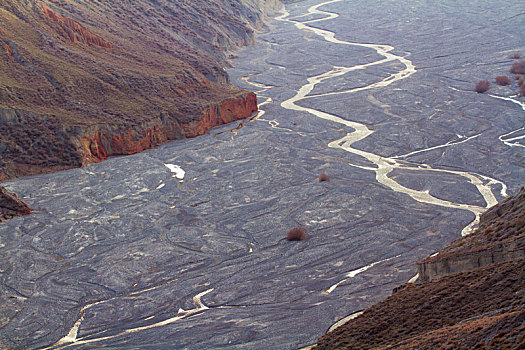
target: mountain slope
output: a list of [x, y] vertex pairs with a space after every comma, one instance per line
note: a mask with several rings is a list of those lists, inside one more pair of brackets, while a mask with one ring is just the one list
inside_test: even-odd
[[104, 159], [109, 155], [135, 153], [165, 141], [200, 134], [212, 126], [249, 116], [257, 108], [255, 94], [228, 86], [228, 78], [224, 70], [229, 52], [252, 42], [254, 30], [261, 27], [265, 12], [277, 6], [278, 2], [261, 0], [135, 1], [118, 0], [109, 2], [61, 0], [27, 1], [1, 0], [0, 5], [0, 141], [0, 181], [16, 177], [75, 167]]
[[487, 211], [481, 218], [480, 227], [475, 232], [452, 243], [437, 255], [428, 258], [419, 263], [420, 278], [423, 282], [403, 285], [390, 297], [366, 310], [363, 314], [320, 338], [315, 349], [472, 349], [476, 348], [489, 349], [524, 349], [525, 342], [525, 188], [520, 192]]

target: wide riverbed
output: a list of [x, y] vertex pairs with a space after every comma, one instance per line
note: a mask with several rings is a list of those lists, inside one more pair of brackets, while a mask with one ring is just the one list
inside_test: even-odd
[[[525, 184], [525, 99], [513, 96], [517, 87], [495, 87], [486, 95], [472, 92], [475, 82], [508, 73], [511, 52], [525, 48], [522, 32], [525, 23], [520, 2], [475, 1], [465, 2], [312, 0], [291, 4], [271, 23], [271, 30], [259, 36], [258, 44], [240, 52], [229, 74], [236, 85], [257, 91], [261, 111], [251, 119], [211, 130], [208, 135], [176, 142], [133, 156], [119, 157], [84, 168], [12, 181], [2, 184], [19, 195], [36, 213], [0, 224], [0, 347], [59, 348], [183, 348], [292, 349], [311, 344], [339, 319], [379, 301], [416, 274], [415, 262], [473, 228], [481, 212]], [[288, 229], [302, 225], [310, 236], [307, 241], [289, 242], [284, 239]], [[317, 182], [321, 173], [329, 174], [331, 182]]]

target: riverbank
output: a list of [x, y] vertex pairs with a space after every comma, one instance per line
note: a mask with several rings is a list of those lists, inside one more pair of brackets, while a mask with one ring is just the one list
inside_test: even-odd
[[[384, 348], [402, 349], [441, 348], [465, 349], [482, 348], [495, 349], [499, 348], [520, 349], [525, 345], [525, 247], [525, 188], [490, 209], [481, 216], [480, 228], [470, 235], [454, 241], [440, 252], [418, 263], [420, 282], [406, 284], [396, 289], [392, 296], [366, 310], [362, 314], [321, 337], [314, 349], [330, 349], [357, 348], [361, 349]], [[501, 245], [512, 247], [505, 251], [500, 250]], [[480, 255], [494, 258], [480, 259]]]

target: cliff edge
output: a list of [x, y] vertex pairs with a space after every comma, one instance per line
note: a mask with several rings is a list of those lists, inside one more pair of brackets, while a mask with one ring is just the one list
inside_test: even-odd
[[435, 280], [454, 273], [472, 270], [486, 265], [516, 260], [525, 257], [525, 188], [522, 188], [516, 195], [508, 198], [498, 205], [491, 208], [481, 216], [479, 227], [474, 233], [453, 242], [438, 254], [427, 258], [417, 263], [418, 269], [418, 281], [424, 281]]

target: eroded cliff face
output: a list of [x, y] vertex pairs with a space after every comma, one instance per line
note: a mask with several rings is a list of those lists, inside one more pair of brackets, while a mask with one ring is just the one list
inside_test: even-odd
[[208, 130], [216, 126], [229, 123], [237, 120], [244, 119], [248, 117], [257, 110], [257, 96], [253, 93], [249, 93], [243, 98], [239, 98], [225, 101], [219, 104], [212, 106], [205, 110], [200, 120], [191, 122], [183, 125], [184, 133], [186, 137], [193, 137], [204, 134]]
[[81, 2], [69, 0], [18, 1], [2, 0], [0, 6], [0, 120], [0, 181], [22, 176], [44, 173], [79, 166], [104, 159], [111, 155], [136, 153], [169, 140], [200, 135], [213, 126], [248, 116], [255, 107], [255, 96], [248, 91], [230, 87], [225, 69], [230, 54], [241, 46], [251, 44], [254, 39], [254, 31], [262, 27], [265, 15], [281, 6], [277, 0], [199, 0], [188, 2], [159, 1], [137, 2], [119, 0], [108, 2]]
[[495, 245], [487, 249], [467, 252], [460, 254], [447, 256], [434, 260], [418, 262], [418, 271], [419, 277], [418, 281], [424, 281], [435, 280], [454, 273], [469, 271], [490, 264], [499, 263], [525, 258], [525, 236], [524, 236]]
[[111, 43], [90, 31], [90, 30], [78, 22], [68, 17], [58, 14], [45, 5], [43, 5], [43, 12], [47, 17], [55, 26], [58, 31], [62, 31], [73, 43], [83, 43], [87, 45], [91, 45], [109, 49], [113, 47]]
[[205, 133], [210, 129], [216, 126], [247, 118], [257, 110], [257, 99], [255, 93], [249, 93], [245, 96], [225, 101], [207, 108], [199, 119], [182, 125], [175, 121], [163, 123], [147, 127], [142, 131], [128, 129], [125, 133], [116, 133], [109, 130], [102, 130], [88, 136], [78, 137], [83, 165], [104, 160], [113, 155], [127, 155], [141, 152], [172, 140], [194, 137]]

